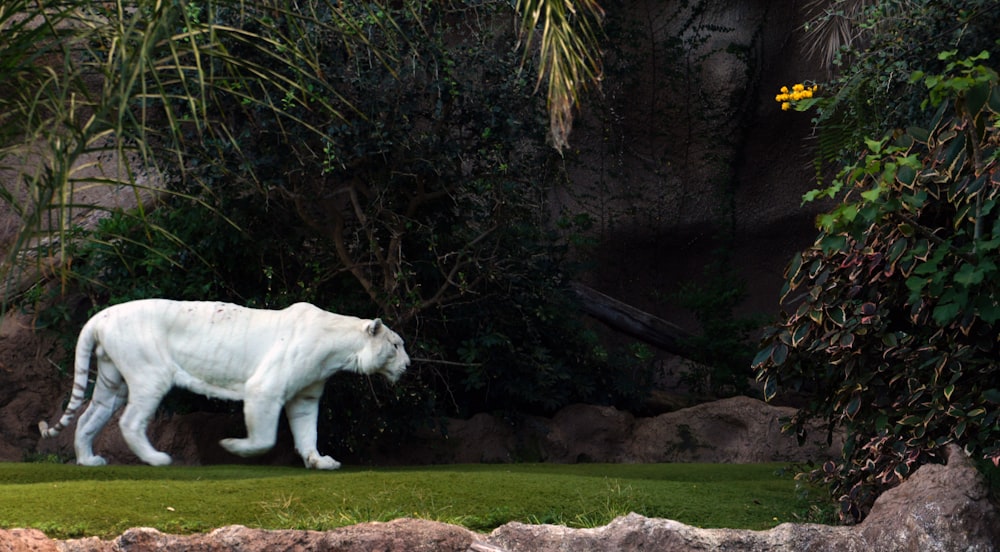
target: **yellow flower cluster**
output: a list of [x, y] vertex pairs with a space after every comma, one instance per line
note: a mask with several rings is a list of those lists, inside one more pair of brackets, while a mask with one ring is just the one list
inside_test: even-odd
[[812, 98], [814, 94], [818, 89], [818, 84], [807, 88], [803, 83], [798, 83], [793, 85], [791, 90], [786, 86], [782, 86], [779, 94], [775, 96], [775, 100], [781, 104], [781, 109], [787, 111], [792, 107], [792, 103], [804, 99]]

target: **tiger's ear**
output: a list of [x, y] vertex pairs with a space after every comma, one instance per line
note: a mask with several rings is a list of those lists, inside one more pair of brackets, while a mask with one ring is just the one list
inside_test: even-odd
[[369, 335], [374, 336], [380, 332], [384, 325], [380, 318], [376, 318], [368, 325], [366, 329]]

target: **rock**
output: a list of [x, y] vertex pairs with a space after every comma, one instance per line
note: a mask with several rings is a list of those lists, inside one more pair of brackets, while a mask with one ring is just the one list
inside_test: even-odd
[[813, 430], [809, 434], [813, 438], [799, 447], [795, 437], [781, 432], [783, 419], [791, 417], [795, 412], [793, 408], [773, 406], [758, 400], [743, 396], [738, 396], [638, 420], [616, 461], [635, 462], [691, 462], [746, 463], [796, 461], [825, 459], [839, 456], [841, 443], [836, 441], [830, 446], [825, 441], [825, 432]]
[[570, 405], [557, 413], [548, 424], [549, 429], [542, 442], [543, 457], [546, 461], [560, 463], [593, 462], [614, 462], [616, 457], [630, 455], [623, 449], [636, 424], [636, 420], [631, 414], [609, 407], [582, 405]]
[[[562, 409], [551, 418], [524, 415], [511, 419], [480, 413], [467, 420], [447, 419], [442, 430], [423, 430], [411, 444], [370, 451], [364, 460], [379, 465], [447, 463], [504, 463], [530, 461], [561, 463], [596, 462], [622, 463], [691, 462], [737, 463], [817, 461], [838, 457], [841, 443], [838, 438], [831, 447], [825, 441], [825, 431], [817, 427], [810, 432], [810, 441], [799, 447], [794, 437], [781, 432], [782, 419], [793, 415], [795, 408], [774, 406], [748, 397], [735, 397], [649, 417], [638, 417], [612, 407], [576, 404]], [[278, 444], [265, 456], [242, 460], [219, 447], [219, 439], [240, 435], [245, 431], [241, 414], [195, 412], [187, 414], [159, 415], [152, 421], [148, 432], [153, 445], [171, 455], [177, 465], [252, 463], [270, 465], [301, 465], [287, 431], [280, 431]], [[124, 443], [114, 418], [95, 441], [95, 450], [113, 464], [133, 464], [139, 461]], [[72, 454], [73, 426], [54, 439], [39, 440], [33, 425], [33, 433], [19, 438], [37, 444], [40, 453]], [[40, 412], [29, 419], [57, 419], [59, 412], [48, 414], [36, 403], [30, 411]], [[27, 417], [14, 407], [22, 402], [16, 399], [7, 407], [0, 403], [0, 415], [7, 408], [14, 415]], [[4, 455], [0, 445], [0, 459], [21, 460], [21, 448]], [[335, 450], [330, 453], [349, 464], [359, 462]], [[26, 391], [24, 397], [35, 397]]]
[[16, 529], [6, 530], [0, 529], [0, 552], [55, 552], [59, 550], [56, 542], [47, 538], [43, 532], [35, 529]]
[[750, 552], [873, 552], [942, 551], [995, 552], [1000, 542], [1000, 514], [988, 499], [988, 490], [982, 477], [957, 447], [950, 451], [947, 465], [927, 465], [918, 469], [904, 484], [883, 494], [875, 504], [868, 519], [854, 527], [786, 523], [765, 531], [696, 528], [672, 520], [648, 518], [634, 513], [617, 518], [606, 526], [589, 529], [573, 529], [562, 526], [507, 523], [485, 536], [457, 526], [427, 520], [401, 519], [385, 523], [365, 523], [324, 532], [294, 530], [272, 531], [230, 525], [205, 534], [178, 536], [147, 528], [132, 528], [110, 542], [92, 538], [63, 541], [48, 541], [41, 532], [29, 529], [0, 530], [0, 551], [123, 552], [196, 550], [201, 552], [282, 550], [290, 552], [313, 550], [335, 550], [341, 552], [397, 551], [514, 552], [584, 552], [661, 550], [673, 552], [717, 551]]
[[862, 533], [875, 549], [904, 551], [951, 551], [984, 552], [997, 549], [1000, 544], [1000, 514], [990, 501], [988, 488], [983, 477], [959, 447], [952, 445], [947, 448], [947, 465], [924, 465], [912, 477], [881, 495], [862, 525]]
[[60, 406], [61, 398], [68, 393], [65, 381], [60, 378], [55, 366], [61, 356], [56, 338], [49, 333], [34, 330], [35, 321], [32, 316], [10, 309], [0, 320], [0, 459], [7, 461], [23, 461], [29, 451], [33, 450], [39, 438], [37, 422], [43, 419], [50, 419], [53, 411]]
[[525, 416], [512, 423], [481, 413], [467, 421], [449, 419], [444, 432], [425, 432], [417, 442], [373, 457], [378, 464], [386, 464], [403, 459], [403, 463], [450, 462], [492, 462], [543, 461], [557, 463], [598, 462], [622, 463], [691, 462], [743, 463], [823, 460], [839, 456], [841, 441], [837, 438], [831, 446], [825, 442], [825, 431], [817, 427], [810, 433], [810, 440], [800, 447], [794, 437], [781, 432], [782, 420], [795, 414], [794, 408], [773, 406], [750, 397], [733, 397], [651, 417], [637, 418], [630, 413], [605, 406], [569, 405], [550, 418]]
[[477, 443], [476, 447], [462, 446], [448, 446], [452, 463], [504, 463], [514, 461], [512, 454], [516, 447], [516, 438], [510, 424], [495, 416], [481, 413], [472, 417], [466, 423], [454, 425], [447, 439], [451, 445], [462, 443]]
[[579, 552], [613, 550], [621, 551], [664, 550], [675, 552], [726, 550], [746, 552], [860, 552], [954, 551], [993, 552], [1000, 546], [1000, 513], [988, 498], [988, 489], [981, 475], [957, 447], [952, 448], [947, 465], [927, 465], [920, 468], [903, 484], [879, 497], [868, 518], [858, 526], [846, 527], [786, 523], [766, 531], [694, 528], [671, 520], [653, 519], [634, 514], [618, 518], [606, 526], [592, 529], [571, 529], [560, 526], [509, 523], [493, 531], [486, 542], [507, 552], [534, 551], [570, 551]]
[[768, 531], [756, 531], [724, 529], [699, 529], [670, 520], [647, 518], [634, 513], [616, 519], [606, 526], [592, 529], [571, 529], [560, 526], [532, 525], [509, 523], [493, 531], [487, 541], [507, 552], [585, 552], [659, 550], [675, 552], [691, 552], [727, 550], [731, 551], [806, 552], [832, 551], [845, 552], [868, 550], [858, 536], [852, 534], [849, 528], [812, 525], [800, 525], [784, 524]]
[[[345, 552], [466, 552], [476, 539], [476, 534], [464, 528], [433, 521], [404, 518], [384, 523], [378, 522], [366, 523], [325, 531], [284, 530], [274, 531], [236, 526], [227, 526], [206, 534], [184, 535], [171, 535], [149, 528], [131, 528], [111, 542], [89, 539], [72, 540], [61, 543], [61, 552], [143, 552], [151, 550], [166, 552], [184, 552], [195, 550], [202, 552], [266, 552], [276, 550], [291, 552], [330, 550]], [[0, 550], [4, 550], [2, 540]]]

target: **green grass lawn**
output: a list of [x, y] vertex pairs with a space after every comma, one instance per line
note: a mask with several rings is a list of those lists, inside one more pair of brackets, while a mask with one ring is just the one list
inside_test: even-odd
[[90, 536], [111, 537], [132, 526], [147, 526], [174, 533], [200, 532], [231, 524], [265, 528], [327, 529], [367, 521], [385, 521], [405, 516], [455, 523], [479, 531], [488, 531], [508, 521], [563, 524], [570, 526], [598, 526], [629, 512], [673, 519], [695, 526], [764, 529], [786, 521], [802, 521], [822, 492], [804, 493], [781, 464], [730, 465], [714, 464], [577, 464], [450, 465], [397, 468], [347, 468], [332, 472], [318, 472], [297, 468], [242, 466], [181, 467], [113, 466], [94, 468], [54, 464], [0, 463], [0, 528], [34, 527], [55, 538]]

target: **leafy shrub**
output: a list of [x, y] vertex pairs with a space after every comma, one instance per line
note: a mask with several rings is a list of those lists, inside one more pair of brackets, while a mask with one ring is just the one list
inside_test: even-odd
[[[811, 34], [813, 50], [822, 50], [833, 70], [833, 79], [822, 85], [820, 92], [827, 98], [816, 105], [818, 161], [836, 163], [843, 157], [851, 158], [865, 147], [865, 138], [882, 135], [886, 129], [907, 127], [912, 124], [926, 126], [927, 115], [920, 106], [923, 96], [907, 78], [916, 70], [935, 75], [944, 71], [946, 63], [937, 57], [938, 52], [955, 49], [959, 58], [975, 55], [984, 50], [1000, 55], [996, 42], [996, 30], [1000, 24], [1000, 14], [992, 0], [959, 0], [919, 2], [900, 2], [896, 0], [851, 0], [830, 8], [827, 3], [815, 2], [814, 6], [824, 8], [806, 28]], [[842, 37], [852, 38], [841, 44]]]
[[809, 391], [813, 398], [788, 426], [803, 438], [806, 418], [816, 415], [848, 431], [842, 461], [827, 463], [813, 475], [826, 482], [841, 501], [843, 518], [858, 520], [866, 514], [877, 494], [902, 480], [921, 464], [941, 460], [943, 445], [956, 442], [972, 455], [1000, 464], [1000, 350], [996, 338], [1000, 316], [1000, 269], [996, 261], [1000, 240], [1000, 90], [996, 71], [980, 64], [989, 54], [963, 59], [948, 51], [939, 57], [946, 67], [943, 75], [915, 74], [913, 80], [929, 87], [932, 105], [943, 101], [927, 129], [912, 127], [880, 140], [868, 140], [868, 153], [843, 170], [830, 188], [814, 192], [810, 197], [844, 195], [842, 202], [830, 213], [819, 217], [821, 232], [813, 246], [794, 257], [787, 270], [783, 298], [799, 303], [784, 321], [770, 329], [754, 362], [768, 400], [784, 389]]

